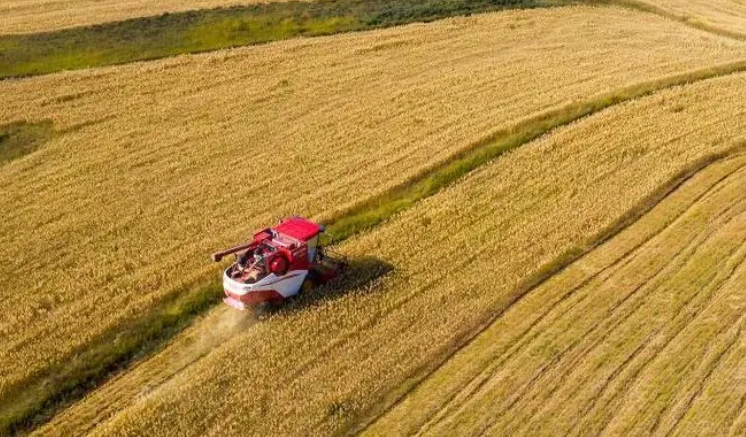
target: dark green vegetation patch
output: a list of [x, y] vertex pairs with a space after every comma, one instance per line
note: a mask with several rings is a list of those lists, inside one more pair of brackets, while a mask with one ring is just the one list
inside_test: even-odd
[[52, 121], [43, 121], [37, 123], [17, 122], [0, 126], [0, 166], [12, 160], [22, 157], [36, 150], [55, 134]]
[[554, 2], [550, 0], [321, 0], [313, 2], [295, 1], [174, 13], [91, 26], [74, 28], [45, 33], [0, 36], [0, 78], [17, 77], [160, 58], [174, 55], [256, 44], [302, 36], [315, 36], [385, 27], [510, 8], [524, 8], [546, 6]]

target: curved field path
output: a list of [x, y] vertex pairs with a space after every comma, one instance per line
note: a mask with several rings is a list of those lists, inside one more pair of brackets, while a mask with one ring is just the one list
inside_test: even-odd
[[[132, 375], [145, 375], [142, 380], [121, 377], [55, 419], [39, 433], [75, 429], [77, 420], [95, 415], [106, 393], [117, 393], [118, 381], [131, 381], [121, 385], [123, 403], [104, 412], [92, 435], [164, 434], [169, 435], [325, 435], [353, 430], [357, 424], [394, 402], [424, 376], [420, 371], [441, 361], [466, 340], [475, 327], [505, 312], [525, 293], [524, 284], [567, 251], [585, 247], [593, 236], [601, 233], [672, 178], [714, 153], [725, 153], [740, 140], [746, 107], [742, 97], [744, 75], [735, 75], [661, 92], [596, 114], [523, 147], [477, 171], [458, 184], [426, 200], [373, 231], [344, 243], [342, 250], [352, 256], [374, 256], [396, 266], [394, 274], [368, 289], [279, 313], [238, 333], [182, 370], [146, 397], [132, 398], [128, 384], [147, 384], [148, 362], [134, 369]], [[542, 381], [541, 374], [553, 368], [541, 363], [528, 380]], [[452, 257], [453, 248], [469, 248], [464, 258]], [[541, 397], [540, 384], [527, 384], [526, 390], [536, 389]], [[741, 161], [726, 160], [724, 165], [741, 165]], [[723, 214], [723, 220], [739, 211], [735, 209]], [[717, 110], [718, 119], [705, 117]], [[165, 365], [157, 357], [152, 366]], [[485, 429], [500, 429], [488, 422]], [[91, 425], [85, 418], [83, 430]]]
[[324, 217], [404, 183], [425, 168], [437, 164], [528, 118], [626, 86], [746, 58], [746, 45], [693, 29], [652, 15], [614, 8], [575, 7], [490, 14], [372, 32], [293, 41], [158, 61], [0, 82], [0, 122], [52, 120], [58, 132], [43, 149], [0, 167], [0, 206], [5, 212], [0, 225], [0, 276], [3, 282], [0, 361], [0, 392], [34, 378], [50, 364], [61, 362], [127, 321], [138, 318], [189, 283], [213, 277], [217, 268], [207, 262], [209, 252], [244, 238], [249, 231], [290, 213]]
[[[709, 167], [683, 185], [639, 221], [527, 295], [371, 427], [362, 435], [661, 435], [724, 435], [744, 411], [746, 384], [737, 376], [746, 366], [746, 316], [746, 191], [746, 158], [738, 156]], [[744, 429], [733, 427], [732, 435], [739, 435]]]

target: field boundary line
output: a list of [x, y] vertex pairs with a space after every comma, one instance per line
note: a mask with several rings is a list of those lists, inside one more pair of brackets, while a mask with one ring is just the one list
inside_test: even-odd
[[598, 94], [582, 102], [574, 102], [526, 117], [509, 126], [489, 134], [482, 139], [448, 156], [441, 161], [423, 169], [402, 183], [386, 191], [346, 208], [318, 218], [326, 224], [330, 233], [341, 239], [375, 226], [402, 210], [409, 208], [418, 201], [431, 195], [461, 178], [475, 169], [509, 151], [517, 148], [562, 126], [570, 124], [590, 115], [619, 104], [638, 99], [666, 89], [746, 71], [746, 58], [736, 61], [688, 71], [634, 84], [609, 92]]
[[341, 433], [343, 435], [356, 435], [362, 433], [384, 415], [393, 409], [411, 393], [462, 349], [466, 347], [484, 332], [512, 306], [518, 303], [532, 291], [582, 258], [633, 224], [690, 179], [713, 164], [741, 155], [746, 151], [746, 143], [740, 143], [725, 151], [706, 155], [675, 175], [606, 228], [602, 230], [581, 247], [571, 248], [552, 263], [544, 266], [534, 275], [528, 278], [517, 288], [517, 292], [500, 311], [488, 315], [484, 321], [452, 343], [433, 365], [429, 365], [423, 372], [410, 377], [414, 382], [404, 390], [396, 393], [394, 401], [357, 428]]
[[[581, 352], [586, 352], [594, 349], [603, 342], [606, 336], [624, 323], [646, 304], [650, 296], [646, 293], [640, 293], [641, 289], [648, 293], [648, 288], [655, 289], [661, 285], [662, 275], [671, 274], [670, 270], [676, 272], [692, 261], [701, 245], [709, 239], [716, 231], [706, 230], [700, 234], [695, 234], [692, 239], [692, 243], [672, 256], [663, 267], [658, 270], [650, 282], [655, 283], [644, 282], [636, 287], [634, 291], [626, 297], [622, 304], [614, 307], [605, 320], [595, 325], [591, 333], [595, 333], [596, 326], [602, 326], [603, 330], [593, 342], [583, 347]], [[633, 358], [624, 362], [614, 373], [618, 374], [627, 366], [637, 358]], [[629, 313], [617, 314], [622, 306], [628, 302], [631, 306]], [[615, 378], [611, 378], [606, 381], [597, 395], [601, 395]], [[729, 207], [715, 220], [719, 220], [733, 210], [733, 207]], [[644, 341], [638, 355], [645, 351], [648, 346]], [[584, 335], [581, 340], [577, 341], [570, 347], [574, 347], [588, 336]], [[691, 204], [693, 208], [701, 200], [701, 196]], [[731, 176], [743, 170], [744, 167], [739, 167]], [[724, 219], [726, 224], [735, 218], [726, 218]], [[574, 360], [582, 360], [583, 355], [579, 355]], [[744, 205], [746, 202], [741, 201], [736, 205]], [[565, 378], [566, 374], [558, 379]], [[556, 386], [555, 390], [560, 389]]]
[[435, 0], [367, 0], [315, 0], [308, 2], [293, 0], [286, 2], [187, 10], [42, 31], [0, 34], [0, 46], [6, 46], [0, 53], [6, 60], [0, 68], [0, 81], [70, 71], [151, 61], [181, 55], [207, 53], [231, 48], [252, 46], [298, 38], [310, 38], [395, 27], [418, 23], [425, 23], [455, 17], [517, 9], [540, 9], [584, 5], [604, 7], [615, 6], [656, 15], [711, 34], [746, 42], [746, 33], [728, 30], [639, 0]]
[[0, 80], [49, 74], [66, 70], [77, 70], [161, 59], [180, 55], [204, 53], [219, 50], [258, 45], [290, 39], [309, 38], [355, 32], [362, 32], [417, 23], [425, 23], [448, 18], [515, 9], [553, 8], [575, 3], [580, 0], [317, 0], [307, 1], [292, 0], [284, 2], [270, 2], [182, 11], [44, 31], [0, 35], [0, 54], [4, 61], [0, 66]]
[[[455, 392], [444, 401], [449, 404], [457, 397], [461, 396], [467, 385], [471, 385], [478, 380], [489, 379], [491, 375], [483, 376], [488, 372], [510, 359], [516, 354], [523, 350], [526, 345], [535, 338], [537, 334], [530, 335], [540, 323], [544, 322], [547, 317], [557, 311], [559, 306], [594, 281], [607, 274], [612, 275], [624, 268], [632, 261], [637, 252], [668, 229], [697, 204], [700, 200], [708, 195], [725, 180], [746, 167], [745, 163], [718, 179], [706, 190], [692, 200], [691, 204], [678, 213], [675, 218], [671, 220], [655, 232], [650, 234], [646, 239], [629, 247], [625, 252], [621, 254], [612, 262], [602, 267], [571, 287], [565, 292], [534, 320], [521, 334], [516, 337], [516, 341], [508, 348], [504, 352], [499, 359], [491, 363], [465, 384], [460, 392]], [[428, 418], [414, 435], [418, 435], [428, 430], [430, 422], [439, 422], [438, 417], [442, 416], [447, 409], [447, 405], [442, 408], [428, 417]], [[580, 297], [578, 301], [563, 310], [565, 311], [573, 310], [581, 301], [586, 299], [588, 295]], [[640, 285], [617, 305], [621, 306], [628, 299], [639, 290]], [[479, 381], [472, 391], [478, 390], [483, 383]], [[650, 277], [657, 277], [661, 271], [665, 269], [665, 266]]]
[[553, 262], [541, 267], [537, 273], [528, 278], [518, 287], [515, 295], [498, 311], [489, 315], [473, 329], [463, 334], [446, 347], [443, 355], [431, 364], [421, 367], [409, 377], [411, 383], [389, 395], [391, 399], [381, 401], [382, 407], [374, 408], [367, 418], [359, 422], [356, 426], [341, 431], [339, 435], [357, 435], [365, 431], [379, 419], [398, 405], [411, 393], [462, 349], [466, 347], [488, 328], [512, 306], [519, 302], [532, 291], [565, 269], [633, 224], [682, 185], [701, 171], [718, 162], [739, 156], [746, 152], [746, 143], [739, 142], [725, 151], [707, 155], [701, 158], [688, 167], [679, 172], [606, 228], [602, 230], [582, 246], [571, 248]]
[[732, 31], [696, 20], [684, 14], [679, 14], [640, 0], [584, 0], [585, 3], [593, 5], [610, 6], [617, 6], [642, 12], [654, 14], [669, 19], [673, 20], [693, 28], [723, 37], [742, 41], [746, 41], [746, 33]]
[[[0, 399], [0, 436], [11, 435], [30, 430], [49, 419], [56, 411], [81, 398], [89, 391], [132, 363], [158, 350], [196, 318], [214, 306], [223, 290], [218, 280], [206, 278], [167, 295], [148, 313], [137, 319], [128, 321], [106, 332], [74, 352], [67, 358], [42, 370], [33, 376], [7, 388]], [[343, 240], [355, 234], [366, 231], [461, 179], [477, 168], [556, 129], [613, 106], [643, 97], [670, 88], [746, 71], [746, 58], [737, 61], [689, 71], [639, 83], [592, 97], [584, 102], [574, 102], [523, 119], [509, 127], [498, 130], [468, 147], [421, 171], [404, 183], [349, 208], [321, 218], [330, 232]], [[545, 277], [549, 277], [582, 255], [587, 248], [576, 248], [561, 256], [554, 264], [543, 267], [534, 282], [529, 281], [523, 288], [531, 289]]]

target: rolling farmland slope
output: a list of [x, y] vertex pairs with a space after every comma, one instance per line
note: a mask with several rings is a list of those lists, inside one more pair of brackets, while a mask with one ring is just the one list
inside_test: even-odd
[[636, 3], [649, 6], [654, 11], [672, 15], [691, 24], [734, 35], [742, 39], [746, 38], [746, 5], [743, 1], [735, 0], [621, 0], [622, 3], [632, 4]]
[[[362, 290], [307, 303], [300, 311], [290, 307], [247, 329], [178, 373], [147, 396], [124, 400], [120, 412], [94, 430], [93, 435], [327, 435], [353, 430], [385, 409], [474, 334], [526, 294], [536, 282], [589, 249], [651, 207], [683, 181], [715, 161], [710, 169], [693, 178], [694, 191], [708, 185], [696, 182], [706, 178], [714, 187], [722, 170], [741, 177], [742, 158], [723, 158], [744, 149], [743, 127], [746, 122], [745, 75], [740, 74], [672, 89], [606, 110], [514, 151], [370, 232], [348, 240], [340, 248], [351, 257], [372, 256], [392, 264], [396, 270], [380, 282]], [[85, 400], [42, 431], [52, 432], [86, 409]], [[101, 389], [116, 392], [119, 379]], [[147, 375], [148, 361], [133, 371]], [[726, 185], [731, 196], [738, 196], [737, 185]], [[726, 197], [707, 201], [727, 206]], [[652, 212], [641, 223], [658, 221]], [[636, 395], [648, 396], [642, 384]], [[547, 345], [543, 354], [557, 353]], [[89, 401], [102, 398], [93, 392]], [[164, 366], [156, 356], [154, 366]], [[585, 259], [605, 253], [602, 249]], [[619, 427], [636, 422], [619, 422]]]
[[0, 79], [46, 74], [69, 70], [87, 69], [156, 59], [190, 53], [197, 53], [265, 43], [299, 37], [309, 37], [375, 29], [508, 9], [556, 6], [556, 0], [322, 0], [311, 2], [285, 2], [263, 3], [240, 7], [207, 9], [160, 15], [41, 33], [0, 35]]
[[563, 9], [509, 12], [361, 34], [297, 41], [134, 65], [0, 82], [0, 123], [53, 120], [56, 132], [44, 147], [0, 167], [0, 204], [5, 212], [0, 231], [8, 240], [0, 248], [0, 275], [6, 292], [0, 306], [3, 312], [0, 393], [31, 378], [48, 365], [60, 361], [125, 320], [141, 317], [165, 296], [215, 274], [215, 267], [205, 262], [207, 252], [240, 239], [255, 228], [289, 212], [325, 217], [359, 200], [402, 183], [418, 171], [489, 137], [492, 132], [539, 113], [615, 88], [745, 56], [743, 45], [652, 16], [623, 10], [580, 7]]
[[743, 338], [746, 272], [746, 159], [743, 155], [711, 166], [695, 176], [634, 225], [528, 294], [362, 435], [532, 435], [742, 435], [744, 431], [746, 385], [740, 375], [746, 364], [746, 345]]
[[26, 33], [48, 31], [77, 26], [89, 25], [172, 12], [257, 3], [265, 3], [284, 0], [165, 0], [5, 0], [0, 8], [0, 34]]

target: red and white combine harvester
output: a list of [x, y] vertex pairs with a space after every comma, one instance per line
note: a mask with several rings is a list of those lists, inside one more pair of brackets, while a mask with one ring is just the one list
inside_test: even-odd
[[212, 255], [213, 261], [218, 262], [226, 255], [237, 254], [236, 261], [225, 270], [223, 277], [223, 285], [226, 296], [224, 302], [233, 307], [242, 310], [261, 303], [280, 303], [289, 298], [308, 291], [316, 285], [325, 283], [340, 275], [346, 266], [346, 261], [342, 258], [330, 256], [321, 244], [320, 238], [324, 231], [323, 226], [301, 217], [291, 217], [281, 221], [278, 225], [255, 233], [251, 242]]

